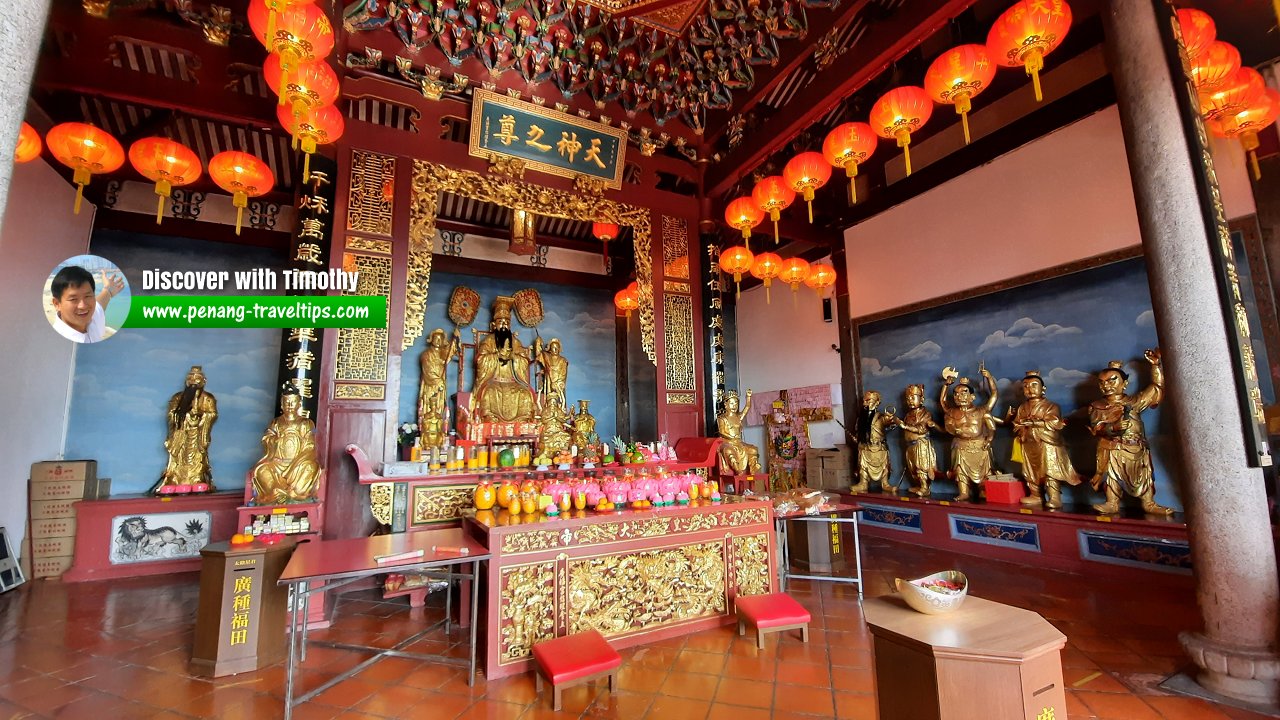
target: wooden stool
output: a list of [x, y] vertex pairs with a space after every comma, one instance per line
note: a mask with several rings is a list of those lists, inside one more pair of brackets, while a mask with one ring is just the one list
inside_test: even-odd
[[737, 609], [739, 634], [744, 636], [747, 623], [756, 629], [759, 649], [764, 647], [764, 637], [767, 632], [776, 632], [800, 628], [802, 642], [808, 642], [808, 625], [811, 620], [811, 614], [802, 605], [785, 593], [774, 593], [754, 596], [737, 596], [735, 603]]
[[538, 667], [535, 677], [536, 690], [540, 695], [543, 677], [553, 686], [553, 711], [562, 710], [562, 689], [584, 684], [608, 675], [610, 692], [616, 691], [617, 671], [621, 664], [621, 657], [596, 630], [591, 630], [542, 642], [534, 645], [532, 652]]

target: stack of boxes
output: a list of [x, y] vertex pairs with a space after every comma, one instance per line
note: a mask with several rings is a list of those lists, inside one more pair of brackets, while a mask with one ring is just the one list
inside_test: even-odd
[[853, 483], [853, 457], [851, 449], [846, 445], [838, 445], [834, 448], [820, 449], [811, 448], [806, 451], [806, 484], [809, 488], [830, 491], [847, 490]]
[[56, 578], [70, 568], [74, 552], [75, 522], [74, 503], [81, 499], [95, 499], [109, 495], [109, 479], [98, 480], [95, 460], [37, 462], [32, 465], [29, 490], [30, 506], [30, 526], [29, 537], [32, 578]]

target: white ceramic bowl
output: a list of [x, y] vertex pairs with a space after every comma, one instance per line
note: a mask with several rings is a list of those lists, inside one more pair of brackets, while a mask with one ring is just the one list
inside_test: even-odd
[[[899, 592], [910, 607], [924, 614], [941, 614], [953, 611], [961, 605], [967, 595], [968, 583], [966, 576], [959, 571], [948, 570], [912, 580], [896, 579], [895, 583]], [[961, 589], [955, 592], [941, 592], [922, 586], [932, 580], [943, 580], [960, 585]]]

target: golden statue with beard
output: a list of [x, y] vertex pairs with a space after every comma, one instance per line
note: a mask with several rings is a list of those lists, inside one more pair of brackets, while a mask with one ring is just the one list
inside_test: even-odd
[[1078, 485], [1081, 481], [1073, 468], [1060, 432], [1066, 425], [1058, 405], [1046, 399], [1043, 380], [1036, 371], [1029, 371], [1021, 382], [1025, 400], [1017, 409], [1011, 423], [1014, 432], [1021, 445], [1023, 474], [1028, 486], [1029, 496], [1022, 499], [1022, 505], [1041, 506], [1050, 509], [1061, 509], [1060, 484]]
[[192, 366], [186, 377], [186, 385], [183, 391], [174, 394], [168, 404], [167, 419], [168, 432], [164, 444], [168, 457], [167, 465], [160, 478], [150, 490], [151, 494], [160, 494], [160, 488], [166, 486], [192, 486], [202, 482], [208, 484], [207, 492], [214, 491], [208, 451], [211, 441], [211, 428], [217, 417], [217, 409], [215, 397], [204, 390], [206, 378], [200, 366]]
[[858, 447], [858, 480], [849, 490], [854, 493], [864, 493], [868, 491], [870, 482], [874, 481], [878, 483], [882, 491], [891, 491], [890, 482], [892, 467], [885, 441], [886, 431], [896, 426], [899, 422], [895, 416], [880, 411], [881, 396], [879, 392], [868, 390], [863, 394], [863, 409], [858, 418], [856, 439]]
[[1120, 510], [1120, 500], [1124, 494], [1139, 498], [1144, 513], [1156, 515], [1172, 515], [1174, 510], [1156, 503], [1154, 499], [1154, 483], [1151, 454], [1141, 413], [1160, 404], [1163, 394], [1163, 375], [1160, 350], [1151, 348], [1144, 353], [1151, 366], [1152, 384], [1133, 395], [1125, 394], [1128, 377], [1120, 361], [1112, 361], [1107, 368], [1098, 374], [1099, 387], [1104, 397], [1089, 406], [1090, 431], [1098, 438], [1097, 459], [1097, 473], [1091, 482], [1094, 489], [1105, 489], [1106, 502], [1092, 507], [1101, 514], [1117, 514]]
[[264, 455], [250, 470], [255, 504], [263, 505], [307, 502], [314, 499], [321, 470], [317, 457], [314, 439], [314, 424], [301, 414], [301, 397], [295, 393], [286, 393], [281, 399], [281, 414], [270, 423], [262, 439]]
[[[991, 414], [996, 402], [998, 392], [994, 377], [984, 367], [980, 371], [987, 383], [989, 397], [983, 405], [974, 407], [975, 396], [974, 389], [968, 378], [961, 378], [957, 384], [953, 368], [948, 368], [943, 372], [944, 382], [940, 398], [940, 406], [943, 413], [945, 430], [953, 436], [951, 462], [959, 492], [955, 500], [964, 501], [978, 495], [984, 482], [991, 471], [991, 456], [990, 447], [996, 419]], [[948, 402], [948, 391], [953, 383], [957, 385], [954, 391], [954, 404]]]
[[472, 396], [479, 422], [534, 422], [537, 410], [536, 396], [530, 384], [531, 355], [510, 328], [513, 297], [501, 296], [495, 299], [489, 333], [479, 342], [476, 352], [476, 365], [475, 382]]
[[929, 497], [931, 493], [930, 484], [937, 474], [936, 454], [929, 433], [931, 429], [942, 430], [924, 406], [924, 386], [920, 384], [912, 384], [907, 387], [904, 394], [907, 411], [899, 422], [903, 437], [907, 475], [913, 486], [909, 492], [919, 497]]

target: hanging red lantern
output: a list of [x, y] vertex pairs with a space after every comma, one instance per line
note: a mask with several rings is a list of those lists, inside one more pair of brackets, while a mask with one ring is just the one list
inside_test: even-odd
[[270, 38], [275, 35], [275, 31], [276, 23], [279, 13], [283, 12], [292, 7], [314, 4], [317, 0], [264, 0], [264, 5], [268, 12], [268, 17], [265, 37]]
[[766, 177], [758, 181], [752, 191], [752, 199], [760, 211], [768, 213], [774, 225], [775, 246], [779, 243], [778, 223], [780, 218], [780, 212], [790, 206], [795, 199], [796, 193], [788, 187], [783, 177], [774, 175]]
[[855, 181], [859, 164], [865, 162], [875, 150], [878, 138], [869, 124], [858, 122], [851, 122], [838, 125], [826, 136], [823, 146], [823, 155], [827, 162], [834, 166], [844, 168], [850, 183], [850, 198], [855, 205], [857, 201]]
[[73, 183], [78, 186], [73, 211], [79, 213], [84, 187], [91, 181], [92, 175], [113, 172], [121, 167], [125, 159], [124, 149], [114, 137], [99, 128], [84, 123], [70, 122], [54, 126], [46, 136], [46, 142], [51, 152], [58, 161], [73, 170]]
[[608, 263], [608, 243], [618, 237], [620, 233], [620, 228], [618, 224], [603, 222], [593, 222], [592, 227], [592, 235], [602, 242], [604, 267], [607, 271]]
[[822, 262], [815, 262], [810, 267], [809, 277], [804, 281], [807, 286], [814, 289], [820, 297], [824, 297], [826, 288], [831, 286], [835, 283], [836, 275], [834, 268], [829, 264]]
[[1224, 82], [1231, 78], [1242, 65], [1239, 51], [1231, 44], [1216, 40], [1207, 45], [1204, 50], [1190, 58], [1190, 71], [1191, 79], [1197, 90], [1203, 92]]
[[898, 147], [904, 150], [905, 167], [908, 177], [912, 171], [909, 149], [911, 133], [920, 129], [931, 116], [933, 104], [927, 92], [918, 86], [902, 86], [891, 90], [879, 99], [873, 106], [870, 112], [870, 123], [876, 133], [887, 139], [896, 139]]
[[237, 151], [224, 151], [210, 159], [208, 168], [211, 179], [222, 189], [233, 194], [233, 205], [237, 208], [236, 227], [236, 235], [240, 234], [243, 210], [247, 205], [248, 198], [260, 196], [270, 191], [274, 185], [275, 180], [270, 168], [265, 162], [250, 154]]
[[772, 279], [780, 274], [782, 266], [782, 259], [774, 253], [764, 252], [755, 256], [750, 272], [755, 277], [762, 280], [766, 291], [766, 303], [771, 305], [770, 291]]
[[798, 290], [799, 285], [807, 280], [810, 273], [810, 266], [809, 262], [799, 257], [792, 257], [787, 259], [783, 260], [778, 277], [783, 281], [790, 285], [794, 295]]
[[275, 14], [275, 24], [271, 23], [272, 14], [263, 0], [250, 0], [248, 8], [248, 20], [255, 37], [262, 42], [269, 52], [279, 54], [282, 68], [287, 72], [292, 72], [300, 63], [322, 60], [330, 54], [334, 47], [334, 35], [332, 27], [325, 13], [313, 4], [292, 4]]
[[816, 190], [824, 186], [830, 178], [832, 167], [821, 154], [816, 152], [804, 152], [791, 159], [784, 168], [783, 175], [785, 181], [792, 189], [801, 194], [808, 206], [808, 222], [813, 223], [812, 203]]
[[1205, 12], [1192, 8], [1182, 8], [1176, 12], [1185, 51], [1188, 58], [1193, 57], [1205, 49], [1207, 45], [1216, 39], [1216, 26], [1211, 17]]
[[1265, 82], [1260, 73], [1250, 67], [1241, 67], [1227, 80], [1199, 93], [1200, 110], [1206, 121], [1213, 122], [1229, 116], [1233, 116], [1256, 101], [1263, 94], [1266, 87]]
[[971, 100], [987, 88], [995, 76], [996, 68], [985, 45], [969, 44], [956, 47], [936, 58], [930, 66], [925, 77], [925, 90], [935, 102], [954, 105], [957, 113], [961, 116], [964, 136], [966, 145], [970, 143], [970, 133], [967, 116], [971, 109]]
[[725, 218], [727, 225], [741, 231], [744, 239], [744, 243], [749, 249], [749, 241], [753, 230], [762, 220], [764, 216], [762, 212], [750, 196], [738, 197], [729, 203], [725, 211]]
[[199, 158], [193, 151], [181, 144], [167, 138], [159, 137], [147, 137], [134, 142], [129, 149], [128, 156], [131, 164], [138, 172], [155, 184], [155, 192], [158, 196], [156, 223], [160, 224], [162, 220], [165, 200], [170, 197], [174, 186], [184, 186], [192, 183], [200, 177], [202, 169]]
[[341, 112], [332, 105], [309, 109], [300, 115], [295, 115], [286, 107], [278, 108], [277, 115], [284, 128], [293, 136], [295, 143], [305, 153], [302, 179], [304, 183], [309, 182], [309, 156], [316, 151], [317, 145], [333, 143], [341, 137], [345, 128], [345, 123]]
[[740, 282], [742, 275], [752, 269], [754, 261], [754, 256], [748, 248], [740, 246], [734, 246], [722, 251], [718, 263], [720, 270], [733, 275], [735, 282], [736, 294], [740, 296]]
[[1044, 66], [1044, 57], [1058, 47], [1068, 33], [1072, 20], [1072, 15], [1069, 5], [1061, 0], [1019, 0], [998, 18], [988, 34], [987, 46], [994, 60], [1001, 65], [1012, 67], [1023, 66], [1032, 79], [1036, 101], [1040, 102], [1042, 98], [1039, 75]]
[[1251, 103], [1232, 115], [1223, 117], [1208, 123], [1209, 130], [1220, 137], [1239, 139], [1249, 158], [1255, 181], [1261, 177], [1256, 155], [1259, 145], [1258, 132], [1273, 124], [1280, 113], [1280, 92], [1270, 88], [1264, 88], [1263, 92]]
[[280, 104], [292, 103], [293, 112], [295, 116], [303, 114], [306, 110], [334, 104], [340, 93], [339, 79], [326, 61], [322, 60], [301, 63], [291, 72], [286, 72], [282, 67], [280, 57], [277, 53], [270, 53], [263, 65], [264, 78], [272, 91], [278, 95]]
[[43, 145], [38, 132], [26, 122], [21, 122], [20, 132], [15, 150], [14, 163], [25, 163], [35, 159], [40, 155]]
[[629, 320], [633, 311], [639, 308], [638, 289], [637, 285], [633, 282], [625, 288], [616, 293], [614, 298], [615, 306], [621, 311], [625, 312], [625, 317]]

